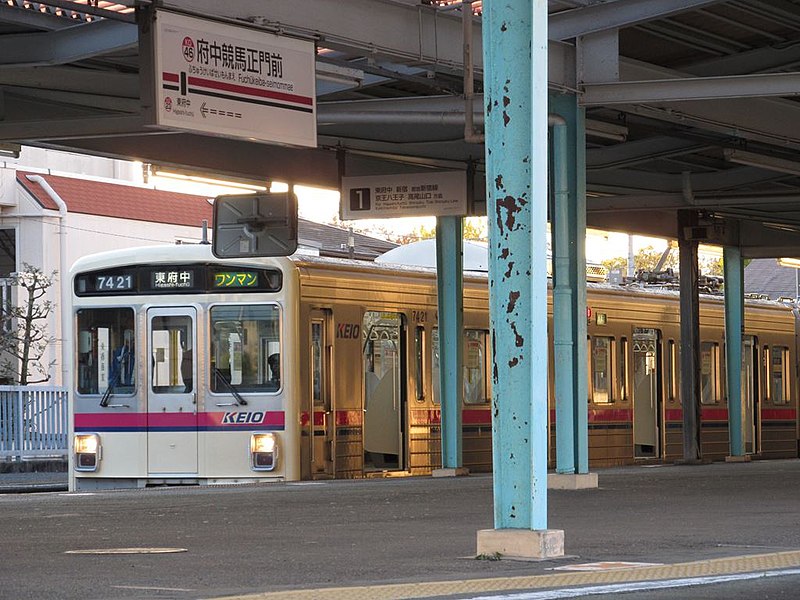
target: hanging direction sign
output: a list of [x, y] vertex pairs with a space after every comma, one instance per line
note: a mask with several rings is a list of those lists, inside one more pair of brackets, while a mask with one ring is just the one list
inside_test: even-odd
[[461, 216], [467, 214], [467, 177], [465, 171], [443, 171], [406, 174], [355, 177], [343, 177], [340, 206], [341, 219], [345, 220], [425, 216]]
[[141, 39], [143, 57], [150, 57], [151, 76], [143, 78], [145, 105], [145, 111], [151, 125], [235, 138], [316, 148], [315, 81], [315, 48], [312, 42], [275, 35], [245, 26], [232, 25], [165, 11], [156, 10], [150, 27], [143, 28]]

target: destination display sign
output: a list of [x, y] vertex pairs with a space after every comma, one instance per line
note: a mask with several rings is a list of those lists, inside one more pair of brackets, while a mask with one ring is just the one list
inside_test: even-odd
[[180, 294], [187, 293], [278, 292], [282, 287], [282, 273], [276, 269], [233, 268], [206, 264], [190, 264], [188, 265], [140, 265], [81, 273], [76, 276], [74, 284], [75, 293], [79, 296], [99, 296], [149, 294]]
[[153, 125], [237, 138], [307, 147], [316, 147], [315, 82], [315, 47], [313, 42], [273, 34], [250, 27], [218, 22], [158, 9], [154, 11], [153, 24], [146, 31], [143, 42], [152, 58], [144, 84], [155, 89], [143, 89], [142, 98], [154, 98], [146, 113]]
[[442, 171], [405, 174], [356, 177], [343, 177], [340, 206], [341, 220], [347, 220], [425, 216], [467, 216], [467, 176], [465, 171]]

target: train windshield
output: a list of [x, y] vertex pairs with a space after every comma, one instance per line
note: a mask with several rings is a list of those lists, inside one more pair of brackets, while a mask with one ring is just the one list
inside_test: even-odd
[[277, 305], [226, 305], [212, 306], [211, 311], [211, 371], [210, 386], [212, 392], [229, 393], [232, 386], [237, 392], [275, 392], [281, 387], [281, 367], [280, 310]]
[[81, 394], [104, 394], [110, 390], [117, 395], [132, 394], [135, 390], [135, 358], [134, 311], [130, 308], [97, 308], [77, 311], [78, 330], [77, 391]]

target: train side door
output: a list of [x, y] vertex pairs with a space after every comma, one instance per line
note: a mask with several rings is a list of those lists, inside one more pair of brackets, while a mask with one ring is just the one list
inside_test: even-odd
[[405, 468], [404, 404], [402, 329], [402, 315], [397, 313], [377, 312], [367, 312], [364, 316], [362, 329], [363, 335], [364, 386], [363, 425], [364, 471], [400, 470]]
[[659, 413], [661, 404], [660, 391], [660, 354], [659, 350], [660, 334], [659, 330], [648, 328], [634, 328], [633, 337], [633, 397], [634, 457], [639, 458], [655, 458], [660, 456], [660, 424]]
[[757, 409], [756, 376], [758, 344], [754, 336], [744, 336], [742, 343], [741, 401], [742, 419], [742, 424], [744, 432], [744, 449], [746, 454], [753, 454], [758, 452]]
[[147, 405], [147, 432], [148, 470], [150, 474], [192, 474], [198, 471], [198, 436], [197, 395], [196, 391], [197, 371], [195, 346], [196, 336], [196, 311], [193, 307], [151, 308], [147, 312], [148, 334], [149, 374]]
[[335, 433], [336, 427], [333, 400], [332, 371], [332, 342], [329, 329], [331, 321], [330, 311], [312, 311], [310, 326], [310, 350], [309, 387], [311, 394], [311, 416], [310, 420], [311, 454], [311, 474], [313, 478], [333, 478], [335, 474]]

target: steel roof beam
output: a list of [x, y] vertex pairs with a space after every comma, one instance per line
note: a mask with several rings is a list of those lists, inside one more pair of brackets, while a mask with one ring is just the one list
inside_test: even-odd
[[800, 95], [800, 73], [778, 73], [717, 77], [687, 78], [658, 80], [628, 81], [584, 84], [584, 93], [581, 97], [581, 103], [585, 106], [604, 106], [614, 104], [621, 104], [739, 98], [751, 98], [775, 96], [793, 96]]
[[106, 20], [93, 23], [78, 25], [69, 28], [47, 33], [24, 34], [0, 36], [0, 66], [9, 66], [20, 67], [46, 65], [59, 65], [104, 55], [109, 53], [138, 47], [138, 31], [135, 25]]
[[612, 169], [627, 167], [649, 161], [688, 154], [709, 147], [709, 145], [665, 136], [651, 138], [627, 142], [612, 146], [586, 150], [586, 164], [587, 170]]
[[706, 60], [683, 68], [684, 71], [696, 76], [721, 76], [736, 75], [769, 71], [777, 71], [789, 67], [795, 67], [800, 61], [800, 43], [784, 46], [773, 46], [727, 56]]
[[[638, 190], [653, 192], [677, 193], [683, 189], [682, 175], [630, 169], [608, 169], [603, 171], [593, 170], [587, 173], [587, 186], [590, 191], [594, 190], [596, 185], [605, 186], [620, 186], [632, 191]], [[691, 178], [691, 185], [694, 192], [714, 192], [719, 190], [734, 189], [741, 186], [773, 181], [792, 176], [777, 173], [754, 167], [732, 168], [722, 172], [700, 173], [692, 173]]]
[[52, 31], [74, 26], [76, 25], [73, 21], [47, 13], [43, 13], [39, 11], [10, 6], [3, 2], [0, 6], [0, 23], [36, 28], [46, 31]]
[[593, 33], [626, 27], [677, 14], [717, 3], [723, 0], [616, 0], [552, 14], [548, 18], [548, 37], [552, 40], [565, 40]]
[[0, 86], [14, 86], [41, 89], [80, 92], [79, 93], [113, 96], [127, 98], [138, 98], [140, 93], [138, 75], [112, 71], [103, 71], [64, 66], [43, 67], [45, 66], [22, 69], [6, 69], [0, 68]]

